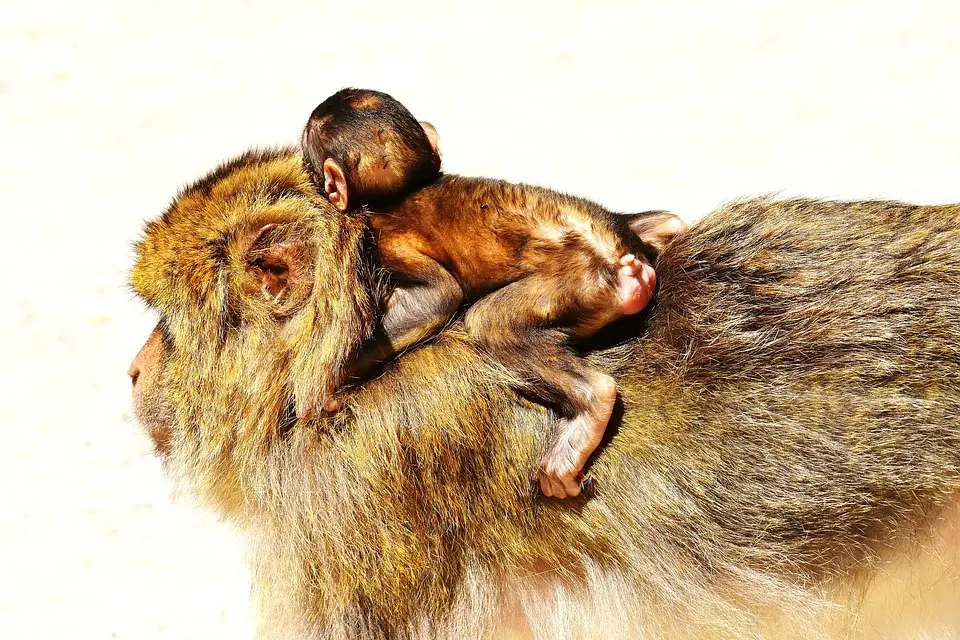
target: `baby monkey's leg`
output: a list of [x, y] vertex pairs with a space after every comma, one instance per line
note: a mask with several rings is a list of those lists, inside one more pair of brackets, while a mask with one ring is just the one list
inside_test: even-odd
[[538, 473], [541, 489], [545, 495], [559, 499], [580, 494], [584, 466], [601, 442], [613, 411], [617, 393], [614, 378], [600, 372], [582, 368], [568, 391], [567, 399], [574, 413], [559, 420], [552, 442], [543, 459]]
[[560, 498], [579, 495], [583, 466], [600, 443], [611, 415], [616, 397], [616, 385], [611, 377], [591, 369], [565, 347], [569, 337], [565, 332], [547, 328], [561, 318], [577, 313], [575, 294], [565, 295], [563, 287], [552, 278], [534, 275], [497, 290], [475, 303], [466, 314], [465, 323], [470, 334], [486, 347], [496, 359], [518, 376], [523, 391], [560, 410], [561, 418], [537, 475], [544, 495]]

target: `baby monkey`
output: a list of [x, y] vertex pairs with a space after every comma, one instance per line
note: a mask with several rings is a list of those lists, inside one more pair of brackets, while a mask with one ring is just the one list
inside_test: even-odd
[[[306, 162], [331, 203], [343, 211], [365, 212], [377, 239], [381, 264], [390, 272], [396, 286], [387, 301], [378, 337], [357, 363], [354, 375], [435, 334], [465, 305], [464, 325], [470, 336], [515, 375], [522, 391], [559, 411], [560, 423], [537, 476], [544, 495], [562, 498], [579, 494], [583, 467], [600, 442], [613, 410], [617, 393], [614, 378], [589, 367], [567, 347], [571, 340], [583, 340], [611, 321], [643, 310], [652, 295], [656, 277], [648, 261], [685, 226], [676, 216], [663, 212], [628, 215], [614, 214], [589, 201], [538, 187], [441, 173], [438, 136], [431, 124], [418, 122], [404, 106], [387, 94], [369, 90], [343, 89], [316, 107], [305, 129], [302, 144]], [[336, 408], [336, 399], [325, 406]]]

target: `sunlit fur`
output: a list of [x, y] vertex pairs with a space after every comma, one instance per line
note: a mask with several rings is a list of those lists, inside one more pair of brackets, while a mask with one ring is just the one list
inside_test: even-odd
[[[889, 202], [743, 201], [716, 210], [667, 248], [658, 262], [659, 292], [650, 312], [599, 336], [588, 359], [617, 378], [623, 399], [607, 444], [588, 471], [591, 484], [581, 498], [557, 502], [539, 497], [531, 480], [552, 415], [516, 396], [502, 371], [476, 353], [455, 323], [429, 344], [406, 354], [351, 399], [335, 418], [297, 422], [289, 408], [367, 336], [374, 308], [358, 224], [314, 196], [297, 154], [282, 151], [246, 155], [180, 195], [162, 219], [147, 226], [132, 279], [135, 288], [161, 315], [168, 346], [156, 364], [158, 398], [141, 406], [142, 422], [161, 421], [168, 405], [177, 417], [166, 458], [171, 474], [239, 526], [252, 563], [260, 634], [278, 638], [495, 637], [523, 632], [541, 638], [859, 637], [882, 632], [861, 616], [877, 605], [876, 585], [893, 572], [945, 549], [943, 525], [954, 522], [960, 467], [960, 207], [912, 207]], [[315, 272], [307, 303], [280, 318], [249, 292], [242, 254], [250, 235], [267, 222], [285, 223], [290, 235], [314, 247]], [[958, 571], [941, 554], [940, 592], [960, 594]], [[935, 618], [932, 637], [955, 637], [959, 619]]]

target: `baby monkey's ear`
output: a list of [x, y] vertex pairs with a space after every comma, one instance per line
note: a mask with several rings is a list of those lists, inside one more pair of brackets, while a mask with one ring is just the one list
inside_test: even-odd
[[436, 129], [430, 122], [420, 121], [419, 123], [426, 134], [430, 144], [435, 153], [439, 157], [441, 157], [440, 144], [440, 137]]
[[343, 170], [336, 161], [331, 158], [326, 158], [323, 164], [323, 172], [324, 190], [329, 199], [332, 204], [342, 211], [346, 211], [348, 207], [349, 192], [345, 175]]
[[677, 215], [664, 211], [650, 211], [629, 215], [628, 225], [631, 231], [639, 237], [657, 255], [677, 236], [687, 230], [687, 225]]

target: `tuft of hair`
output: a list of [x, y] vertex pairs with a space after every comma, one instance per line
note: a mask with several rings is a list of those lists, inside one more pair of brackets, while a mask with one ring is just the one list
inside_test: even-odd
[[323, 175], [323, 164], [328, 159], [334, 160], [344, 172], [353, 199], [360, 205], [374, 205], [395, 199], [435, 178], [439, 171], [437, 157], [422, 126], [402, 104], [386, 93], [365, 89], [347, 88], [332, 95], [314, 109], [303, 132], [302, 148], [309, 170], [318, 178]]

